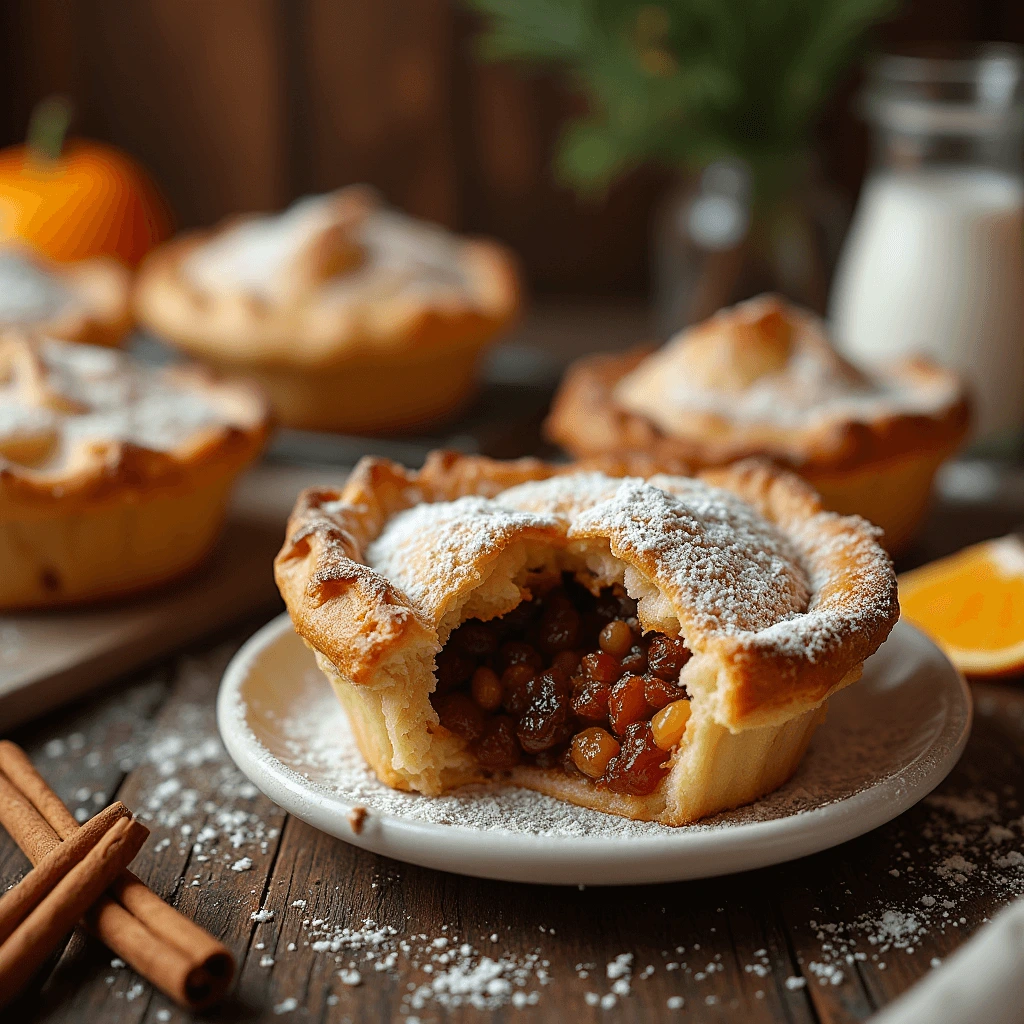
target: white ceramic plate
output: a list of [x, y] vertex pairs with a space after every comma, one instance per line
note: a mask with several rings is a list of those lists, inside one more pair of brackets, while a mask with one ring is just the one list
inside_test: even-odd
[[[915, 628], [900, 622], [879, 652], [866, 663], [863, 679], [832, 699], [826, 724], [820, 727], [797, 774], [784, 787], [755, 804], [682, 828], [631, 822], [510, 787], [469, 787], [452, 796], [434, 799], [389, 790], [370, 773], [354, 745], [345, 717], [312, 657], [284, 615], [266, 625], [242, 647], [225, 672], [218, 700], [218, 722], [226, 747], [246, 775], [277, 804], [321, 830], [367, 850], [428, 867], [498, 879], [559, 884], [633, 884], [708, 877], [770, 865], [830, 848], [888, 822], [931, 791], [954, 766], [966, 742], [972, 718], [970, 693], [962, 678], [936, 646]], [[361, 832], [353, 831], [349, 816], [355, 806], [368, 810]]]

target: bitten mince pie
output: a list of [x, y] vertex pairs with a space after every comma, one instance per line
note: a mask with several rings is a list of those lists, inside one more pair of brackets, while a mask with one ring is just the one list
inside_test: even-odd
[[519, 291], [513, 260], [503, 247], [488, 241], [463, 238], [385, 207], [370, 189], [354, 186], [326, 195], [304, 198], [279, 215], [238, 218], [212, 231], [185, 234], [156, 250], [143, 264], [136, 294], [137, 313], [145, 324], [188, 352], [255, 378], [271, 398], [280, 422], [293, 427], [358, 432], [390, 431], [418, 427], [455, 412], [473, 391], [481, 349], [511, 320], [517, 310]]
[[55, 262], [17, 245], [0, 246], [0, 330], [11, 327], [26, 327], [64, 340], [99, 345], [118, 345], [132, 326], [130, 303], [130, 275], [126, 268], [112, 259], [102, 258], [89, 259], [67, 264]]
[[215, 544], [234, 477], [259, 454], [269, 430], [266, 402], [247, 386], [217, 382], [205, 371], [186, 368], [160, 369], [145, 367], [117, 350], [74, 344], [12, 330], [0, 337], [0, 609], [46, 607], [122, 595], [174, 578], [196, 565]]
[[936, 469], [963, 442], [968, 426], [968, 409], [962, 384], [952, 373], [925, 359], [904, 360], [864, 371], [847, 362], [832, 348], [819, 318], [769, 295], [737, 305], [682, 333], [660, 349], [586, 357], [568, 369], [546, 425], [547, 435], [578, 457], [619, 453], [642, 454], [649, 463], [670, 470], [678, 464], [701, 469], [752, 456], [764, 456], [800, 474], [817, 489], [827, 507], [845, 514], [858, 513], [883, 528], [886, 548], [899, 551], [911, 539], [925, 512]]
[[435, 453], [418, 473], [379, 459], [363, 459], [342, 490], [307, 490], [299, 498], [274, 568], [296, 631], [313, 650], [347, 712], [360, 749], [380, 779], [395, 788], [436, 795], [466, 783], [500, 779], [609, 813], [679, 825], [753, 800], [781, 785], [795, 770], [833, 692], [855, 681], [898, 617], [896, 583], [889, 558], [876, 542], [876, 529], [860, 519], [827, 512], [805, 482], [768, 464], [751, 462], [694, 476], [615, 477], [576, 468]]

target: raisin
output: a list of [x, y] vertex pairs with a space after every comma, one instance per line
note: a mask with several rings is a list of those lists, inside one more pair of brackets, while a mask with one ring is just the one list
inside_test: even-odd
[[515, 733], [515, 723], [509, 716], [499, 715], [491, 718], [487, 721], [482, 736], [472, 745], [472, 750], [481, 766], [488, 770], [508, 770], [518, 764], [521, 758], [522, 751]]
[[644, 678], [644, 695], [648, 705], [655, 710], [659, 710], [676, 701], [686, 699], [687, 695], [685, 689], [677, 686], [667, 680], [647, 674]]
[[519, 641], [509, 641], [502, 645], [499, 655], [499, 664], [502, 671], [514, 665], [524, 664], [530, 666], [535, 672], [540, 671], [543, 666], [543, 657], [531, 644]]
[[607, 623], [600, 632], [599, 641], [600, 646], [603, 651], [615, 658], [620, 659], [628, 653], [634, 642], [633, 632], [623, 620], [614, 620]]
[[598, 651], [585, 655], [581, 662], [582, 671], [588, 679], [606, 684], [614, 682], [622, 675], [623, 669], [618, 660], [602, 651]]
[[498, 650], [499, 640], [496, 630], [492, 627], [478, 620], [469, 620], [463, 624], [451, 634], [449, 641], [473, 657], [480, 659], [490, 656]]
[[525, 630], [539, 611], [540, 603], [536, 600], [523, 602], [499, 619], [496, 624], [506, 636], [516, 633], [520, 633]]
[[503, 674], [501, 680], [504, 692], [502, 703], [503, 708], [512, 715], [517, 717], [525, 711], [530, 701], [530, 696], [527, 691], [527, 687], [534, 677], [534, 672], [529, 666], [522, 664], [510, 666]]
[[580, 625], [580, 615], [569, 600], [563, 594], [555, 594], [550, 599], [541, 616], [538, 631], [539, 644], [551, 654], [573, 648], [577, 643]]
[[438, 693], [444, 693], [461, 685], [469, 680], [476, 668], [476, 660], [454, 646], [446, 646], [438, 655], [436, 661], [437, 666], [436, 675]]
[[531, 699], [517, 726], [517, 735], [524, 750], [530, 754], [545, 751], [567, 740], [572, 732], [572, 709], [568, 685], [547, 672], [528, 683]]
[[608, 702], [608, 714], [613, 731], [621, 737], [628, 727], [649, 715], [650, 709], [645, 697], [644, 678], [637, 676], [627, 676], [612, 687]]
[[576, 677], [572, 706], [574, 711], [579, 717], [593, 721], [603, 721], [607, 719], [610, 687], [606, 684], [592, 680], [587, 680], [581, 677]]
[[570, 677], [576, 674], [580, 666], [580, 657], [577, 651], [569, 650], [565, 650], [557, 653], [552, 660], [551, 668], [561, 673], [567, 677]]
[[591, 727], [576, 734], [569, 749], [573, 764], [582, 773], [592, 778], [598, 778], [604, 774], [610, 761], [620, 752], [620, 744], [604, 729], [597, 727]]
[[647, 671], [647, 650], [640, 644], [634, 644], [622, 659], [621, 664], [622, 671], [630, 674], [641, 675]]
[[681, 671], [690, 657], [690, 652], [682, 642], [663, 635], [658, 634], [651, 640], [648, 650], [648, 659], [649, 671], [660, 678], [675, 682], [678, 678]]
[[615, 793], [643, 796], [652, 793], [668, 773], [668, 768], [665, 762], [668, 755], [655, 744], [650, 722], [639, 722], [630, 726], [621, 741], [621, 750], [609, 763], [600, 783], [608, 789]]
[[469, 741], [476, 740], [484, 733], [485, 717], [483, 710], [467, 695], [461, 691], [442, 695], [435, 706], [441, 725], [455, 734]]
[[493, 670], [485, 666], [481, 666], [475, 672], [471, 681], [471, 690], [473, 698], [480, 707], [487, 711], [495, 711], [501, 704], [505, 693], [501, 682]]

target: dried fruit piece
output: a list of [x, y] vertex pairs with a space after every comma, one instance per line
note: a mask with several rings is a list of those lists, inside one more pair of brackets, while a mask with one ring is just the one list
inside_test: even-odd
[[502, 645], [499, 655], [499, 663], [502, 671], [514, 665], [522, 664], [529, 665], [535, 672], [540, 671], [543, 666], [543, 656], [532, 645], [521, 641], [509, 641]]
[[453, 692], [444, 695], [437, 700], [436, 709], [441, 725], [448, 729], [453, 733], [469, 741], [475, 740], [483, 734], [485, 725], [484, 711], [467, 694], [460, 692]]
[[580, 624], [580, 615], [571, 602], [564, 594], [553, 594], [541, 615], [538, 631], [538, 639], [541, 646], [550, 653], [566, 650], [576, 646]]
[[622, 671], [637, 675], [641, 675], [647, 671], [648, 660], [647, 657], [647, 651], [643, 645], [639, 644], [634, 644], [623, 658], [621, 662]]
[[666, 751], [670, 750], [678, 744], [685, 732], [691, 713], [690, 702], [684, 698], [669, 704], [660, 710], [651, 720], [652, 735], [655, 743], [659, 748]]
[[501, 705], [504, 694], [504, 688], [496, 673], [491, 669], [485, 666], [481, 666], [475, 671], [471, 681], [471, 690], [473, 698], [478, 705], [486, 711], [494, 711]]
[[691, 655], [683, 642], [657, 633], [652, 639], [648, 649], [648, 666], [651, 673], [663, 679], [675, 682], [679, 679], [679, 674]]
[[557, 653], [552, 660], [551, 669], [564, 674], [567, 678], [576, 674], [580, 666], [580, 657], [579, 653], [573, 650], [565, 650]]
[[612, 687], [608, 701], [608, 715], [613, 731], [621, 737], [632, 724], [646, 718], [651, 711], [644, 694], [644, 678], [637, 676], [627, 676]]
[[646, 701], [652, 709], [660, 710], [675, 701], [686, 699], [687, 694], [684, 688], [678, 686], [673, 683], [652, 675], [645, 675], [644, 680], [644, 692]]
[[569, 687], [566, 683], [549, 673], [545, 673], [526, 685], [532, 699], [517, 724], [516, 734], [525, 752], [532, 753], [546, 751], [568, 739], [572, 728], [572, 711]]
[[490, 656], [498, 650], [499, 638], [495, 628], [478, 620], [469, 620], [453, 631], [449, 639], [449, 644], [453, 644], [477, 659]]
[[620, 743], [605, 730], [599, 727], [592, 727], [574, 735], [570, 749], [572, 761], [580, 771], [591, 778], [598, 778], [603, 775], [609, 763], [620, 751]]
[[608, 716], [608, 704], [610, 693], [610, 687], [606, 684], [577, 677], [575, 683], [572, 704], [573, 709], [576, 715], [584, 719], [595, 721], [606, 721]]
[[447, 646], [437, 655], [436, 666], [437, 692], [442, 693], [452, 690], [468, 681], [476, 668], [476, 660], [456, 647]]
[[629, 727], [622, 741], [620, 753], [611, 760], [601, 781], [606, 788], [616, 793], [641, 796], [648, 795], [654, 791], [668, 772], [665, 762], [666, 754], [654, 742], [650, 722], [639, 722]]
[[599, 636], [599, 644], [602, 651], [617, 659], [621, 659], [628, 653], [634, 642], [633, 632], [623, 620], [612, 620], [603, 627]]
[[589, 679], [606, 684], [611, 684], [621, 677], [623, 671], [620, 662], [605, 652], [593, 652], [583, 657], [581, 667], [584, 674]]
[[515, 733], [515, 723], [509, 716], [500, 715], [491, 718], [487, 721], [482, 737], [473, 745], [472, 750], [481, 766], [488, 770], [508, 770], [520, 762], [522, 751]]

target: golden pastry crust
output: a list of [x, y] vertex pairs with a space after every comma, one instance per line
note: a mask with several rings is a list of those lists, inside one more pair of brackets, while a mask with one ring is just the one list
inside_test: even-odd
[[42, 309], [6, 319], [0, 301], [0, 329], [24, 328], [69, 341], [93, 345], [118, 346], [133, 326], [131, 306], [131, 276], [128, 270], [115, 260], [107, 258], [88, 259], [69, 264], [58, 263], [30, 253], [20, 247], [0, 253], [0, 259], [24, 262], [26, 273], [51, 281], [55, 288], [65, 293], [65, 299], [53, 309]]
[[[641, 455], [669, 471], [674, 466], [711, 467], [750, 457], [766, 457], [806, 478], [836, 512], [867, 514], [884, 529], [889, 550], [901, 548], [910, 538], [925, 509], [934, 471], [962, 444], [969, 425], [969, 407], [962, 386], [952, 373], [924, 359], [911, 359], [889, 365], [879, 372], [898, 394], [873, 397], [870, 382], [829, 348], [819, 320], [769, 296], [725, 311], [679, 336], [664, 349], [640, 348], [625, 353], [589, 356], [573, 364], [565, 375], [545, 425], [546, 435], [577, 457], [624, 453], [622, 457]], [[833, 396], [821, 415], [737, 417], [728, 411], [760, 377], [785, 376], [787, 353], [780, 350], [778, 324], [782, 319], [843, 386], [848, 381], [857, 411]], [[718, 409], [683, 404], [666, 415], [668, 389], [692, 387], [695, 378], [722, 401]], [[929, 396], [915, 408], [906, 404], [909, 396]], [[776, 400], [784, 407], [788, 396], [783, 386]]]
[[0, 608], [48, 607], [129, 593], [180, 575], [199, 562], [217, 538], [233, 478], [260, 453], [269, 433], [267, 403], [248, 386], [219, 381], [201, 368], [142, 369], [126, 355], [92, 347], [72, 345], [19, 331], [0, 334], [0, 545], [6, 570], [0, 583]]
[[[313, 648], [347, 709], [362, 751], [384, 782], [435, 793], [483, 775], [463, 742], [440, 726], [429, 702], [434, 657], [461, 621], [504, 615], [525, 598], [534, 562], [570, 571], [595, 588], [618, 581], [637, 600], [641, 625], [683, 638], [693, 654], [681, 677], [694, 701], [693, 739], [674, 758], [673, 771], [655, 794], [644, 798], [612, 794], [552, 769], [523, 766], [514, 770], [513, 781], [601, 809], [678, 824], [754, 798], [779, 784], [794, 770], [831, 693], [858, 678], [863, 661], [879, 647], [898, 617], [895, 576], [868, 523], [823, 511], [816, 495], [798, 479], [766, 464], [748, 463], [689, 478], [658, 475], [645, 482], [529, 460], [508, 463], [436, 452], [417, 473], [382, 460], [363, 459], [342, 491], [311, 490], [300, 496], [275, 566], [276, 579], [298, 633]], [[734, 747], [744, 770], [710, 769]]]
[[[515, 260], [504, 247], [489, 241], [460, 238], [385, 209], [369, 189], [353, 186], [313, 201], [303, 219], [295, 208], [277, 220], [297, 218], [287, 257], [276, 258], [261, 278], [243, 259], [241, 270], [232, 270], [231, 239], [241, 248], [257, 243], [244, 232], [262, 229], [260, 218], [236, 218], [211, 231], [189, 232], [160, 247], [144, 261], [136, 290], [136, 307], [140, 320], [173, 343], [204, 359], [251, 373], [270, 394], [281, 421], [299, 427], [377, 431], [420, 426], [454, 410], [472, 390], [478, 353], [518, 312], [520, 294]], [[218, 253], [236, 279], [220, 280], [209, 253]]]
[[[969, 420], [968, 404], [960, 383], [952, 373], [925, 359], [911, 359], [886, 367], [886, 371], [914, 388], [942, 390], [949, 398], [938, 402], [933, 413], [912, 412], [880, 401], [876, 414], [865, 420], [848, 419], [842, 410], [802, 426], [761, 420], [738, 422], [727, 415], [681, 409], [678, 419], [690, 421], [686, 432], [668, 433], [652, 420], [625, 406], [616, 397], [617, 386], [659, 350], [647, 346], [624, 353], [586, 357], [570, 367], [556, 397], [546, 427], [548, 436], [579, 457], [617, 452], [642, 452], [657, 460], [674, 459], [693, 466], [717, 466], [748, 457], [765, 456], [802, 474], [822, 470], [844, 470], [922, 450], [950, 452], [962, 442]], [[723, 355], [713, 350], [731, 319], [741, 316], [740, 310], [727, 310], [682, 336], [676, 344], [700, 345], [706, 338], [710, 343], [706, 362]], [[763, 300], [771, 316], [784, 314], [799, 321], [802, 329], [819, 330], [815, 319], [773, 299]], [[671, 362], [656, 367], [671, 372]], [[850, 369], [835, 356], [838, 367]]]

